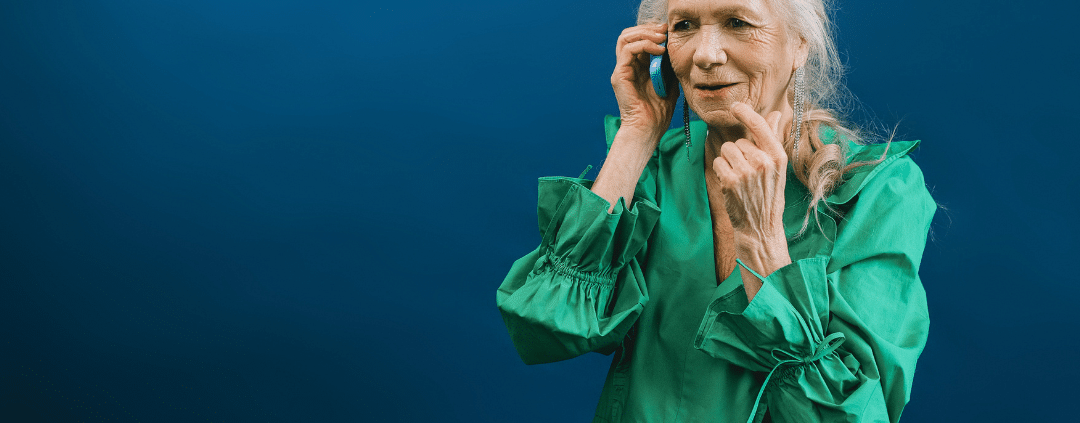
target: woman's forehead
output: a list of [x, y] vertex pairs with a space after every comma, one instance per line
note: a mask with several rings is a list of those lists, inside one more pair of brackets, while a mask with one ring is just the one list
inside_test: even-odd
[[751, 13], [761, 16], [771, 14], [770, 2], [766, 0], [668, 0], [668, 10], [669, 16], [699, 15], [706, 14], [730, 14], [738, 12]]

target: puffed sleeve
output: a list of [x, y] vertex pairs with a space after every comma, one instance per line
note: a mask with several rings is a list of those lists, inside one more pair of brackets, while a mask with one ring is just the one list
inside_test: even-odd
[[831, 255], [799, 259], [764, 278], [761, 289], [749, 303], [742, 287], [718, 295], [709, 307], [695, 341], [698, 349], [753, 371], [768, 372], [749, 419], [760, 421], [766, 409], [775, 422], [896, 422], [909, 398], [916, 361], [926, 342], [929, 324], [926, 297], [917, 272], [936, 205], [925, 187], [921, 171], [910, 158], [903, 156], [879, 164], [839, 223]]
[[541, 178], [539, 186], [538, 216], [542, 237], [541, 246], [515, 262], [497, 292], [497, 304], [517, 351], [527, 365], [568, 359], [591, 351], [610, 353], [621, 342], [649, 299], [638, 258], [659, 216], [656, 204], [637, 197], [628, 210], [621, 198], [609, 214], [610, 203], [589, 190], [591, 182], [573, 178]]

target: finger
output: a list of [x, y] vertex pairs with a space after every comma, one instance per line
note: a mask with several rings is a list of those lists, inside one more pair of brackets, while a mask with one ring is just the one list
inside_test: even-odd
[[761, 165], [765, 163], [762, 159], [767, 159], [770, 157], [750, 140], [744, 138], [736, 141], [735, 143], [739, 148], [740, 152], [751, 169], [757, 169]]
[[750, 148], [757, 149], [750, 144], [749, 140], [741, 139], [735, 142], [727, 142], [721, 145], [720, 156], [726, 159], [732, 169], [737, 172], [746, 173], [753, 168], [749, 163], [741, 147], [749, 146]]
[[650, 40], [641, 40], [625, 45], [624, 51], [632, 55], [636, 55], [644, 53], [652, 55], [662, 55], [666, 50], [666, 48]]
[[622, 66], [629, 65], [636, 60], [648, 61], [647, 55], [662, 55], [666, 50], [666, 48], [651, 40], [639, 40], [625, 45], [621, 45], [617, 53], [617, 64]]
[[738, 102], [732, 105], [731, 110], [733, 114], [748, 130], [755, 145], [762, 147], [760, 144], [765, 141], [775, 138], [771, 126], [767, 120], [753, 109], [749, 104]]
[[658, 43], [665, 42], [667, 38], [667, 34], [666, 26], [662, 27], [658, 27], [651, 25], [643, 25], [625, 29], [619, 36], [617, 44], [617, 49], [621, 49], [621, 47], [627, 44], [643, 40], [649, 40]]
[[778, 111], [774, 111], [769, 113], [766, 119], [770, 126], [774, 135], [776, 135], [778, 139], [782, 140], [783, 138], [779, 130], [780, 122], [782, 117], [782, 113]]
[[734, 172], [730, 164], [723, 156], [714, 159], [713, 164], [713, 169], [723, 186], [728, 184], [728, 181], [734, 180]]
[[746, 139], [741, 139], [736, 142], [740, 149], [750, 171], [756, 172], [767, 169], [772, 169], [776, 168], [776, 160], [771, 156], [759, 148], [750, 141]]
[[784, 133], [780, 129], [780, 122], [782, 118], [782, 113], [779, 111], [773, 111], [765, 118], [769, 123], [776, 140], [777, 140], [781, 150], [777, 153], [781, 156], [777, 158], [784, 159], [788, 157], [785, 149], [784, 151], [783, 143], [785, 139]]
[[752, 140], [756, 146], [766, 153], [778, 158], [786, 156], [782, 146], [769, 122], [759, 114], [750, 106], [744, 103], [739, 102], [734, 104], [731, 108], [733, 114], [748, 130], [752, 136]]

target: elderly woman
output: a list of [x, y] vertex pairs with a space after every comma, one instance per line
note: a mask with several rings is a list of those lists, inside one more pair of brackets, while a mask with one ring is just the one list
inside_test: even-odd
[[[643, 0], [637, 26], [625, 30], [617, 40], [617, 64], [611, 79], [622, 117], [606, 119], [609, 154], [595, 181], [572, 178], [541, 178], [538, 210], [542, 241], [537, 249], [515, 263], [498, 291], [497, 302], [519, 354], [529, 364], [562, 360], [592, 351], [615, 354], [593, 422], [897, 421], [909, 397], [916, 361], [925, 344], [929, 324], [925, 294], [917, 274], [935, 204], [926, 190], [920, 169], [906, 155], [918, 142], [866, 143], [839, 118], [838, 84], [840, 68], [823, 0]], [[684, 128], [667, 132], [678, 95], [657, 96], [648, 75], [649, 56], [667, 53], [676, 78], [667, 91], [682, 91], [686, 103], [704, 122], [684, 123]]]

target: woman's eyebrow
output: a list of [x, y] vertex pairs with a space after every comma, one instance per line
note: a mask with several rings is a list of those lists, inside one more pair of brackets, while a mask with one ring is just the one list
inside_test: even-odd
[[668, 19], [679, 17], [691, 16], [694, 15], [687, 10], [683, 9], [673, 9], [668, 12]]
[[[752, 19], [760, 19], [760, 15], [754, 9], [741, 5], [732, 5], [713, 10], [710, 14], [714, 16], [743, 16]], [[701, 14], [692, 9], [680, 8], [669, 10], [668, 19], [694, 17]]]

